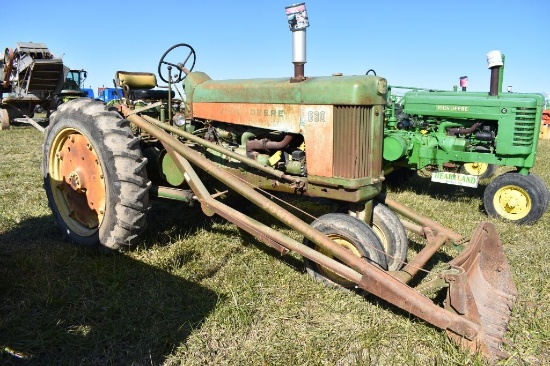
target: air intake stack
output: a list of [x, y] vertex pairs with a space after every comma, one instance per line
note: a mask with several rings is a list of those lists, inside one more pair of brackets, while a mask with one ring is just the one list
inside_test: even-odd
[[294, 76], [289, 80], [292, 82], [300, 82], [305, 80], [304, 71], [304, 66], [306, 62], [306, 29], [309, 25], [309, 23], [305, 3], [301, 3], [288, 6], [285, 9], [288, 20], [289, 27], [292, 33], [293, 51]]

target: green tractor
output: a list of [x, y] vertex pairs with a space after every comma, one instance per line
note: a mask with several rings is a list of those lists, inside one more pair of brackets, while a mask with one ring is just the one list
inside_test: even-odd
[[[167, 85], [159, 86], [154, 73], [116, 71], [116, 83], [124, 94], [116, 108], [89, 98], [79, 98], [62, 104], [53, 115], [45, 134], [43, 157], [44, 188], [54, 217], [63, 234], [77, 244], [116, 250], [136, 243], [145, 228], [151, 200], [166, 199], [189, 205], [197, 204], [206, 216], [219, 215], [283, 254], [293, 251], [302, 256], [308, 273], [324, 283], [341, 288], [365, 290], [444, 330], [460, 345], [494, 360], [505, 356], [500, 349], [513, 303], [517, 294], [498, 234], [491, 223], [480, 223], [469, 241], [457, 233], [382, 195], [384, 114], [387, 102], [387, 84], [384, 78], [376, 76], [344, 76], [308, 77], [304, 76], [306, 11], [303, 3], [286, 8], [293, 39], [293, 77], [213, 81], [205, 72], [195, 71], [195, 50], [184, 43], [170, 47], [161, 57], [158, 66], [159, 76]], [[304, 221], [284, 206], [279, 193], [337, 201], [343, 209]], [[230, 193], [253, 204], [304, 238], [302, 243], [239, 209], [226, 203], [225, 199]], [[433, 278], [417, 281], [422, 269], [445, 244], [460, 253]], [[425, 247], [409, 257], [407, 230], [426, 238]], [[446, 292], [444, 305], [428, 296], [440, 291]]]
[[[504, 58], [498, 51], [492, 51], [487, 56], [491, 73], [490, 92], [466, 92], [464, 85], [461, 90], [446, 91], [390, 86], [389, 107], [386, 111], [386, 122], [384, 130], [384, 161], [388, 179], [406, 176], [411, 169], [431, 172], [432, 181], [477, 188], [479, 178], [491, 177], [497, 166], [511, 166], [517, 170], [497, 176], [485, 187], [483, 200], [485, 209], [489, 216], [502, 218], [518, 224], [533, 223], [540, 219], [547, 209], [549, 202], [548, 188], [540, 178], [529, 172], [535, 162], [541, 119], [545, 101], [543, 94], [502, 93]], [[407, 89], [404, 94], [397, 96], [394, 91]]]

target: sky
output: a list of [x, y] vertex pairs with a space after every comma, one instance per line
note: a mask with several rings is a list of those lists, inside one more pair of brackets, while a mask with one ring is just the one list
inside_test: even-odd
[[[504, 88], [511, 85], [514, 92], [550, 93], [550, 0], [491, 0], [431, 1], [305, 0], [310, 26], [306, 31], [307, 49], [306, 76], [327, 76], [337, 72], [347, 75], [361, 75], [371, 69], [394, 85], [451, 90], [461, 76], [468, 76], [468, 91], [489, 91], [490, 77], [486, 56], [491, 50], [499, 50], [505, 55]], [[24, 5], [15, 1], [0, 0], [3, 30], [0, 34], [0, 47], [16, 48], [17, 41], [43, 43], [70, 68], [88, 70], [85, 87], [95, 89], [103, 86], [112, 87], [115, 73], [119, 70], [157, 73], [159, 60], [167, 49], [178, 43], [189, 43], [196, 52], [195, 70], [205, 72], [213, 79], [227, 79], [289, 77], [293, 75], [292, 54], [292, 35], [286, 19], [285, 7], [302, 1], [265, 0], [135, 1], [109, 1], [99, 0], [83, 2], [55, 0], [27, 0]]]

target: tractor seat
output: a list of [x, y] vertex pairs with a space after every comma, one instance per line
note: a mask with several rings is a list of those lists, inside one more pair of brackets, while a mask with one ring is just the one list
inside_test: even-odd
[[[157, 85], [156, 74], [144, 72], [137, 72], [117, 71], [115, 78], [117, 85], [123, 89], [128, 94], [128, 98], [132, 100], [159, 100], [168, 99], [169, 91], [162, 89], [154, 89]], [[171, 93], [171, 98], [174, 98], [175, 94], [173, 90]]]

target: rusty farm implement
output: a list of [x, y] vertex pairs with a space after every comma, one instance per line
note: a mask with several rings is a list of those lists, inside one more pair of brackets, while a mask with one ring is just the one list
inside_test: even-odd
[[[283, 254], [293, 251], [303, 256], [307, 271], [321, 281], [347, 288], [365, 290], [445, 331], [461, 345], [495, 360], [505, 356], [501, 348], [516, 291], [498, 234], [491, 223], [480, 223], [468, 241], [449, 229], [382, 195], [384, 119], [387, 96], [387, 80], [378, 76], [348, 76], [304, 77], [306, 8], [301, 4], [286, 9], [293, 35], [294, 75], [287, 78], [215, 81], [203, 72], [195, 71], [195, 50], [185, 43], [169, 48], [159, 61], [159, 77], [169, 85], [158, 89], [155, 73], [118, 71], [115, 78], [124, 95], [116, 109], [85, 97], [62, 104], [53, 115], [45, 134], [43, 170], [45, 188], [51, 209], [62, 232], [75, 243], [116, 249], [134, 244], [144, 228], [151, 198], [163, 198], [191, 204], [197, 201], [205, 215], [223, 217]], [[318, 217], [310, 225], [266, 195], [268, 191], [340, 201], [344, 209]], [[300, 242], [226, 204], [223, 199], [227, 192], [241, 196], [304, 237]], [[462, 250], [441, 272], [413, 287], [414, 279], [438, 250], [445, 245]], [[426, 246], [414, 256], [407, 258], [407, 230], [426, 238]], [[432, 300], [431, 293], [446, 291], [443, 307]], [[185, 98], [176, 97], [181, 82]]]

